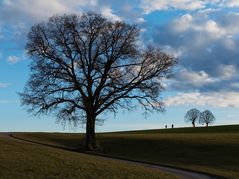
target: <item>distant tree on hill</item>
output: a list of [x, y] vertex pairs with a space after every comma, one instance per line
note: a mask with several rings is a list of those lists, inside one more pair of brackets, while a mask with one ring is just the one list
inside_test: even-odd
[[164, 106], [159, 97], [160, 93], [163, 88], [161, 83], [163, 79], [172, 76], [172, 68], [176, 63], [176, 59], [160, 50], [159, 48], [138, 46], [139, 30], [137, 26], [118, 21], [114, 22], [109, 21], [100, 14], [91, 12], [84, 13], [80, 16], [74, 15], [53, 16], [47, 22], [34, 25], [28, 35], [28, 40], [26, 46], [26, 50], [32, 61], [31, 66], [31, 76], [25, 87], [24, 91], [20, 95], [22, 104], [29, 107], [29, 111], [35, 114], [47, 114], [54, 111], [58, 119], [65, 121], [71, 121], [77, 124], [79, 120], [86, 125], [86, 146], [88, 150], [93, 150], [97, 149], [95, 134], [95, 124], [99, 119], [99, 115], [106, 112], [111, 112], [116, 113], [119, 108], [131, 109], [139, 103], [146, 111], [164, 111]]
[[191, 122], [193, 126], [194, 128], [195, 126], [196, 119], [197, 121], [200, 115], [200, 111], [198, 109], [194, 108], [192, 109], [190, 109], [186, 114], [184, 118], [186, 122]]
[[207, 124], [206, 125], [207, 128], [209, 124], [213, 123], [216, 119], [212, 113], [211, 111], [207, 110], [203, 111], [200, 115], [199, 119], [199, 123], [203, 124]]

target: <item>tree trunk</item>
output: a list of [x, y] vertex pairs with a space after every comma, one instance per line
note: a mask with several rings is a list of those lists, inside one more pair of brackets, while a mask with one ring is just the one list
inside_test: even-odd
[[97, 148], [96, 142], [95, 131], [95, 124], [96, 116], [92, 114], [87, 114], [86, 130], [86, 149], [92, 151], [96, 150]]
[[208, 123], [206, 123], [206, 127], [208, 127]]
[[195, 122], [192, 122], [193, 127], [195, 127]]

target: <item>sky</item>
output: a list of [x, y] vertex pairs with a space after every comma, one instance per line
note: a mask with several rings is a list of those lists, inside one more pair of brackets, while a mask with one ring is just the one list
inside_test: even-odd
[[31, 60], [25, 53], [25, 44], [27, 40], [27, 35], [32, 25], [48, 20], [52, 15], [73, 14], [80, 14], [89, 11], [95, 11], [100, 13], [105, 17], [113, 21], [124, 21], [130, 24], [137, 24], [140, 29], [140, 40], [143, 45], [150, 45], [157, 46], [163, 51], [177, 58], [178, 62], [173, 79], [162, 81], [165, 89], [160, 95], [166, 106], [166, 113], [155, 113], [145, 116], [140, 108], [132, 112], [121, 110], [115, 115], [109, 114], [101, 116], [104, 121], [103, 125], [97, 127], [97, 132], [107, 131], [163, 128], [172, 124], [176, 127], [190, 126], [192, 124], [184, 122], [184, 115], [190, 108], [198, 108], [201, 112], [209, 108], [217, 119], [213, 125], [235, 124], [239, 123], [239, 17], [239, 0], [119, 0], [67, 0], [0, 0], [0, 131], [38, 131], [61, 132], [84, 132], [84, 126], [64, 126], [58, 123], [52, 115], [37, 117], [27, 113], [25, 108], [20, 103], [18, 93], [22, 91], [29, 77], [29, 64]]

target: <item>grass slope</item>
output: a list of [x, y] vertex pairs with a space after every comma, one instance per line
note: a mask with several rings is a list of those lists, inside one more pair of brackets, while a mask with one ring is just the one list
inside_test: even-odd
[[126, 178], [136, 178], [134, 179], [143, 178], [176, 178], [170, 175], [157, 172], [159, 171], [143, 167], [136, 166], [125, 163], [114, 161], [110, 161], [103, 159], [99, 157], [86, 155], [62, 150], [44, 146], [22, 142], [15, 140], [3, 135], [0, 135], [0, 178], [25, 178], [23, 179], [32, 178], [45, 178], [43, 179], [52, 178], [85, 178], [89, 179], [100, 178], [104, 179], [111, 178], [109, 179]]
[[[189, 128], [169, 129], [157, 130], [135, 131], [119, 132], [98, 134], [98, 140], [102, 148], [103, 153], [119, 157], [151, 162], [195, 170], [223, 176], [229, 178], [239, 178], [239, 163], [238, 159], [239, 155], [239, 125], [235, 125], [231, 126], [221, 126], [205, 128]], [[21, 133], [23, 134], [16, 134], [21, 137], [54, 145], [76, 148], [82, 148], [83, 134], [44, 133]]]

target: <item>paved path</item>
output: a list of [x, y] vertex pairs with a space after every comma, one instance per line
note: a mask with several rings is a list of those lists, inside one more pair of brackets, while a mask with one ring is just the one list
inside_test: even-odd
[[[206, 175], [208, 174], [199, 173], [187, 170], [186, 170], [163, 166], [155, 164], [147, 163], [145, 162], [135, 161], [124, 159], [116, 158], [109, 156], [104, 155], [100, 155], [96, 154], [97, 155], [104, 158], [105, 159], [117, 161], [124, 162], [131, 164], [138, 165], [150, 168], [158, 169], [163, 172], [164, 172], [177, 176], [182, 179], [215, 179], [219, 177], [214, 176]], [[93, 155], [95, 155], [94, 153]]]
[[1, 136], [9, 137], [10, 139], [30, 143], [47, 146], [70, 151], [80, 153], [87, 155], [94, 155], [107, 160], [112, 160], [117, 161], [124, 162], [129, 164], [138, 165], [155, 169], [157, 169], [163, 172], [169, 173], [176, 176], [180, 177], [182, 179], [216, 179], [220, 177], [210, 175], [208, 174], [200, 173], [188, 170], [185, 170], [171, 167], [154, 164], [145, 162], [130, 160], [120, 158], [116, 158], [111, 156], [108, 156], [103, 154], [86, 152], [80, 152], [73, 149], [66, 148], [64, 147], [60, 147], [52, 145], [42, 143], [28, 140], [17, 137], [10, 133], [0, 133]]

